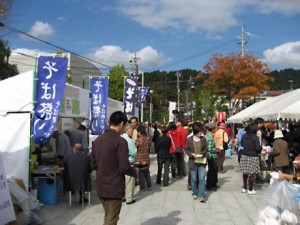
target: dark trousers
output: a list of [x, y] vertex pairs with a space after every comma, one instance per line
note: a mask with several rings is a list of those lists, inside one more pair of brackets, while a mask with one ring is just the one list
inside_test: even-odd
[[212, 189], [210, 188], [216, 187], [216, 186], [218, 182], [218, 172], [217, 163], [217, 159], [207, 159], [208, 165], [207, 177], [206, 182], [206, 188], [208, 189]]
[[217, 152], [218, 157], [217, 162], [217, 164], [218, 172], [223, 171], [223, 166], [225, 159], [225, 151], [223, 150], [219, 152]]
[[175, 178], [176, 176], [176, 167], [177, 169], [176, 157], [174, 153], [171, 155], [171, 161], [170, 159], [171, 166], [171, 170], [172, 178]]
[[162, 168], [164, 168], [163, 181], [163, 185], [166, 186], [169, 184], [169, 173], [170, 159], [166, 159], [158, 158], [158, 167], [156, 183], [159, 184], [161, 183]]
[[176, 154], [175, 152], [177, 167], [177, 175], [180, 176], [184, 176], [188, 175], [186, 173], [186, 168], [184, 158], [184, 154]]
[[104, 199], [100, 198], [101, 201], [105, 212], [104, 222], [103, 225], [117, 225], [118, 219], [119, 221], [119, 216], [121, 209], [122, 203], [122, 199]]

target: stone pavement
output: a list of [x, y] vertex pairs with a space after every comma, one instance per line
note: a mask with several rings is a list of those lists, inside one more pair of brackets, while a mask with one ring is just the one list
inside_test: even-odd
[[[257, 211], [261, 196], [267, 188], [267, 184], [254, 186], [258, 193], [255, 195], [250, 196], [246, 193], [241, 193], [242, 176], [238, 171], [237, 155], [226, 157], [225, 166], [226, 173], [219, 175], [219, 184], [222, 188], [214, 192], [207, 192], [208, 199], [205, 204], [192, 199], [191, 191], [187, 191], [187, 177], [180, 179], [171, 179], [170, 185], [166, 187], [155, 184], [157, 165], [155, 155], [151, 155], [151, 175], [153, 186], [153, 190], [139, 193], [134, 204], [128, 205], [124, 202], [123, 204], [118, 225], [196, 225], [200, 224], [215, 225], [249, 225], [256, 224]], [[76, 197], [73, 197], [73, 203], [70, 208], [67, 195], [63, 198], [61, 203], [54, 206], [46, 205], [41, 208], [45, 214], [45, 225], [51, 225], [55, 224], [62, 225], [88, 225], [103, 224], [104, 212], [94, 187], [91, 194], [91, 205], [83, 207], [75, 202]], [[93, 178], [93, 186], [95, 187], [95, 181]]]

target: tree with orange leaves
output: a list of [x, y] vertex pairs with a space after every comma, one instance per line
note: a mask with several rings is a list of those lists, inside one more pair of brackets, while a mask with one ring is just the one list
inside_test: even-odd
[[270, 71], [266, 63], [261, 62], [259, 59], [254, 56], [246, 54], [247, 55], [242, 56], [238, 53], [232, 53], [227, 56], [224, 56], [219, 54], [215, 54], [204, 66], [205, 71], [209, 75], [208, 79], [204, 81], [203, 87], [209, 89], [216, 95], [224, 97], [228, 101], [229, 105], [230, 115], [239, 103], [240, 100], [245, 100], [258, 95], [263, 92], [270, 89], [266, 82], [273, 80], [273, 78], [264, 75]]

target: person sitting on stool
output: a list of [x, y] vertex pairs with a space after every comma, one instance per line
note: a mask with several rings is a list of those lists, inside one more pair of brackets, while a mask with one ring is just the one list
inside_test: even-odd
[[78, 190], [80, 194], [80, 198], [79, 203], [83, 202], [81, 201], [83, 196], [84, 198], [83, 201], [86, 202], [89, 200], [84, 197], [84, 191], [91, 191], [91, 184], [90, 175], [92, 171], [91, 165], [90, 162], [90, 157], [82, 152], [83, 148], [82, 149], [82, 144], [78, 143], [77, 143], [73, 146], [72, 153], [73, 154], [66, 156], [65, 169], [68, 179], [67, 181], [69, 185], [67, 189], [73, 192]]

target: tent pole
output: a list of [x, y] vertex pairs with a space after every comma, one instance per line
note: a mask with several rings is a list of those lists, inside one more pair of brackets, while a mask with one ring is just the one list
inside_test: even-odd
[[[32, 187], [32, 156], [33, 140], [33, 113], [31, 113], [30, 116], [31, 123], [30, 124], [30, 138], [29, 155], [29, 175], [28, 190], [30, 191]], [[36, 55], [35, 60], [33, 76], [33, 92], [32, 96], [33, 102], [34, 105], [33, 106], [34, 108], [35, 103], [36, 89], [37, 69], [37, 59], [38, 57]]]

